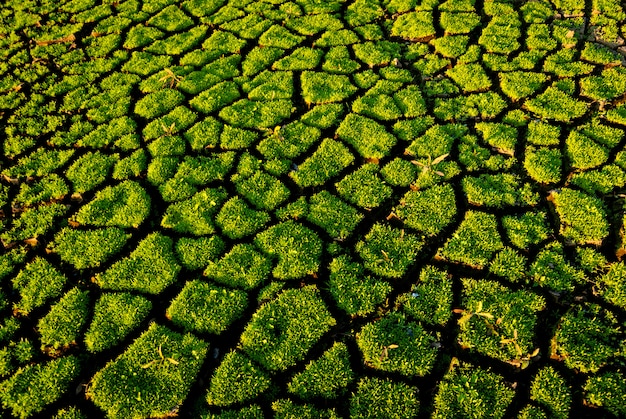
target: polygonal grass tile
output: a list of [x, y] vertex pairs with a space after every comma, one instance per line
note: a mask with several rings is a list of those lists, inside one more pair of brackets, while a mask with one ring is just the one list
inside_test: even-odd
[[111, 418], [120, 418], [154, 416], [164, 416], [181, 404], [186, 397], [200, 368], [208, 349], [207, 343], [190, 334], [183, 335], [172, 331], [164, 326], [152, 323], [146, 331], [139, 337], [120, 355], [95, 374], [85, 395]]

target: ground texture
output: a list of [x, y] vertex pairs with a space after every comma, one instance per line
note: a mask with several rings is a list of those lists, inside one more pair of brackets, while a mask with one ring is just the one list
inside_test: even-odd
[[626, 417], [626, 280], [623, 195], [626, 186], [625, 13], [619, 0], [490, 1], [486, 0], [187, 0], [49, 1], [9, 0], [0, 7], [0, 240], [0, 415], [4, 417], [107, 418], [180, 417], [223, 418], [482, 418]]

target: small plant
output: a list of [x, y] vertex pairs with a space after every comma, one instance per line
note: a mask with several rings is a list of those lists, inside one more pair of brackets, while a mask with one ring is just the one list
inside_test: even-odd
[[622, 262], [612, 264], [606, 273], [597, 279], [597, 284], [596, 288], [598, 293], [607, 301], [619, 307], [626, 308], [626, 281], [624, 280], [626, 277], [626, 265]]
[[278, 261], [272, 272], [275, 278], [284, 280], [301, 278], [307, 275], [315, 274], [318, 270], [322, 251], [322, 243], [316, 233], [294, 221], [289, 220], [273, 226], [258, 234], [255, 239], [255, 244], [264, 252]]
[[199, 370], [209, 345], [191, 334], [181, 335], [153, 322], [148, 329], [129, 346], [122, 354], [112, 361], [94, 375], [86, 392], [87, 398], [113, 418], [148, 416], [163, 416], [182, 403], [189, 391], [191, 385]]
[[157, 232], [149, 235], [139, 243], [133, 252], [129, 256], [114, 263], [109, 269], [95, 276], [94, 281], [103, 289], [123, 291], [132, 290], [152, 294], [159, 294], [176, 280], [177, 275], [181, 268], [176, 259], [173, 250], [173, 240], [169, 237]]
[[96, 302], [93, 311], [93, 317], [90, 325], [85, 334], [84, 339], [85, 345], [88, 351], [94, 353], [103, 351], [115, 345], [121, 341], [140, 325], [140, 324], [148, 315], [152, 307], [152, 303], [144, 297], [127, 293], [114, 293], [104, 292]]
[[182, 291], [172, 301], [166, 312], [166, 317], [176, 325], [190, 331], [205, 333], [219, 334], [223, 332], [236, 320], [241, 317], [248, 304], [247, 294], [243, 291], [228, 289], [216, 286], [197, 280], [193, 280], [186, 283]]
[[213, 373], [209, 386], [206, 398], [209, 405], [226, 406], [247, 401], [268, 390], [271, 385], [271, 379], [267, 373], [253, 362], [245, 355], [238, 351], [231, 351], [224, 358], [220, 364]]
[[547, 224], [547, 214], [544, 212], [527, 212], [517, 216], [504, 216], [502, 219], [502, 224], [511, 243], [520, 249], [525, 250], [532, 246], [540, 243], [548, 238], [550, 234], [549, 226]]
[[310, 347], [318, 341], [336, 322], [325, 306], [319, 295], [319, 291], [313, 286], [306, 286], [302, 288], [283, 291], [273, 300], [261, 306], [254, 315], [241, 335], [240, 343], [243, 350], [249, 357], [271, 371], [282, 371], [303, 359]]
[[417, 395], [418, 391], [417, 388], [401, 382], [393, 381], [387, 378], [362, 377], [358, 382], [356, 392], [352, 394], [350, 401], [350, 417], [356, 419], [364, 419], [374, 417], [382, 417], [398, 419], [418, 416], [420, 403]]
[[400, 59], [401, 44], [384, 40], [379, 41], [367, 41], [362, 43], [354, 44], [352, 48], [357, 59], [366, 64], [371, 68], [378, 66], [384, 66], [390, 64], [395, 59]]
[[485, 142], [496, 149], [500, 153], [511, 156], [514, 156], [518, 136], [518, 132], [516, 128], [506, 124], [498, 123], [480, 122], [475, 125], [476, 130], [480, 132]]

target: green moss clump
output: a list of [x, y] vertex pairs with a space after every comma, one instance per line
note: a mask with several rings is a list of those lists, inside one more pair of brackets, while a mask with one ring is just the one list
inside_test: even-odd
[[546, 245], [537, 255], [535, 260], [532, 265], [529, 273], [535, 282], [540, 285], [547, 287], [557, 293], [570, 292], [574, 290], [576, 286], [584, 282], [585, 278], [584, 273], [576, 268], [565, 259], [563, 246], [559, 243], [555, 242], [551, 242]]
[[397, 142], [396, 138], [385, 130], [384, 127], [373, 120], [356, 114], [351, 113], [346, 117], [337, 130], [337, 135], [351, 145], [365, 158], [374, 158], [378, 159], [382, 158], [388, 154], [390, 150]]
[[147, 218], [150, 213], [151, 207], [151, 201], [149, 196], [139, 183], [128, 180], [120, 183], [114, 186], [110, 186], [97, 192], [93, 200], [81, 207], [79, 211], [73, 218], [76, 223], [97, 226], [106, 226], [128, 228], [132, 227], [136, 228]]
[[48, 313], [38, 321], [37, 329], [41, 337], [42, 348], [51, 348], [53, 351], [68, 347], [78, 342], [82, 330], [85, 325], [89, 311], [89, 302], [88, 291], [82, 291], [75, 287], [69, 291], [56, 303], [52, 307]]
[[[31, 183], [21, 183], [19, 192], [13, 201], [13, 206], [32, 206], [35, 204], [52, 200], [58, 200], [62, 198], [70, 192], [67, 184], [61, 177], [53, 173]], [[5, 205], [7, 199], [5, 191], [0, 199], [0, 204]]]
[[525, 290], [513, 291], [494, 281], [463, 279], [463, 296], [462, 305], [465, 309], [462, 317], [457, 321], [460, 327], [459, 342], [462, 346], [485, 355], [507, 362], [522, 368], [527, 366], [528, 360], [536, 347], [535, 336], [535, 329], [537, 321], [537, 312], [545, 309], [546, 301], [540, 296]]
[[330, 139], [324, 139], [320, 144], [316, 151], [294, 170], [289, 174], [299, 186], [304, 187], [316, 186], [321, 185], [331, 178], [339, 173], [354, 161], [354, 157], [347, 148], [340, 142]]
[[504, 247], [493, 259], [489, 267], [489, 272], [504, 278], [514, 283], [520, 282], [521, 280], [526, 278], [528, 267], [528, 261], [526, 257], [513, 248], [508, 247]]
[[589, 401], [592, 405], [603, 407], [616, 416], [621, 416], [626, 415], [626, 406], [623, 402], [623, 395], [626, 394], [626, 381], [623, 374], [616, 372], [606, 372], [595, 376], [589, 377], [584, 387], [585, 395], [585, 400]]
[[401, 294], [398, 298], [397, 303], [402, 307], [402, 311], [412, 318], [420, 322], [436, 325], [445, 325], [449, 319], [451, 314], [452, 296], [452, 280], [446, 271], [437, 268], [429, 265], [422, 269], [419, 276], [419, 281], [414, 284], [409, 293]]
[[[498, 417], [504, 416], [506, 409], [513, 399], [515, 393], [505, 383], [502, 377], [498, 375], [480, 368], [467, 365], [457, 368], [447, 374], [439, 385], [438, 391], [435, 397], [433, 418], [442, 419], [451, 419], [468, 415], [477, 419], [493, 417], [494, 415]], [[485, 409], [486, 405], [490, 408]]]
[[278, 279], [296, 279], [318, 272], [322, 250], [322, 243], [316, 233], [294, 221], [289, 220], [273, 226], [258, 234], [255, 239], [255, 244], [264, 252], [274, 258], [279, 259], [273, 271], [274, 277]]
[[58, 253], [62, 260], [71, 264], [77, 269], [81, 269], [97, 267], [103, 262], [107, 260], [119, 252], [126, 242], [131, 236], [118, 228], [110, 228], [91, 230], [78, 230], [70, 228], [64, 228], [57, 233], [53, 242], [50, 246], [54, 252]]
[[469, 64], [459, 64], [445, 72], [451, 78], [466, 92], [474, 92], [485, 91], [489, 89], [491, 85], [491, 82], [481, 65], [476, 63]]
[[318, 341], [320, 337], [336, 324], [335, 319], [331, 316], [320, 297], [319, 292], [314, 286], [306, 286], [302, 288], [283, 291], [273, 300], [261, 306], [254, 315], [241, 335], [241, 347], [248, 356], [266, 368], [273, 371], [281, 371], [303, 359], [310, 347]]
[[539, 201], [539, 196], [528, 183], [521, 184], [520, 179], [510, 173], [492, 175], [488, 174], [483, 174], [476, 177], [466, 176], [462, 181], [462, 186], [469, 203], [476, 206], [480, 206], [500, 208], [507, 206], [535, 206]]
[[356, 335], [356, 341], [363, 355], [365, 364], [370, 367], [379, 370], [391, 372], [397, 372], [410, 377], [427, 375], [433, 367], [437, 354], [437, 349], [431, 345], [435, 339], [430, 335], [416, 322], [407, 321], [401, 314], [390, 314], [374, 322], [367, 323]]
[[357, 170], [343, 178], [340, 182], [336, 183], [337, 192], [346, 200], [363, 208], [374, 208], [379, 206], [392, 195], [392, 189], [387, 185], [383, 181], [378, 174], [379, 169], [377, 165], [372, 163], [366, 163]]
[[26, 265], [12, 280], [13, 287], [15, 288], [21, 297], [19, 302], [15, 303], [13, 309], [18, 312], [26, 315], [34, 309], [42, 306], [52, 299], [60, 296], [67, 279], [63, 274], [45, 259], [38, 257]]
[[365, 419], [373, 417], [405, 418], [418, 416], [420, 403], [417, 395], [418, 391], [416, 387], [400, 382], [393, 381], [387, 378], [362, 377], [358, 382], [356, 391], [352, 396], [350, 400], [350, 417], [354, 419]]
[[157, 232], [149, 235], [141, 241], [129, 256], [116, 262], [104, 272], [96, 275], [94, 281], [103, 289], [123, 291], [132, 290], [152, 294], [158, 294], [174, 282], [181, 268], [176, 259], [173, 250], [173, 240], [169, 237]]
[[210, 237], [204, 237], [194, 238], [182, 237], [177, 240], [175, 247], [176, 253], [182, 265], [188, 269], [193, 270], [203, 268], [219, 256], [224, 249], [224, 241], [218, 236], [212, 236]]
[[332, 347], [323, 353], [321, 357], [308, 363], [304, 371], [296, 374], [291, 380], [288, 385], [288, 391], [305, 400], [321, 397], [328, 399], [335, 399], [345, 393], [349, 384], [354, 380], [354, 373], [351, 368], [348, 349], [344, 343], [339, 342], [335, 342]]
[[252, 234], [258, 231], [270, 221], [270, 217], [266, 212], [253, 210], [248, 206], [244, 200], [238, 197], [234, 197], [226, 202], [216, 217], [216, 223], [225, 235], [232, 239], [238, 239]]
[[400, 201], [399, 206], [394, 208], [395, 214], [403, 221], [406, 226], [429, 235], [434, 235], [439, 233], [448, 225], [452, 222], [457, 213], [455, 196], [453, 188], [449, 185], [437, 185], [424, 190], [414, 191], [408, 191]]
[[209, 405], [226, 406], [247, 401], [261, 394], [270, 388], [271, 384], [271, 380], [268, 374], [241, 352], [231, 351], [224, 358], [221, 363], [215, 370], [211, 378], [206, 398]]
[[551, 198], [554, 204], [560, 220], [560, 234], [566, 239], [579, 244], [600, 244], [609, 235], [609, 227], [605, 210], [602, 201], [595, 197], [573, 189], [564, 188], [559, 191], [551, 193]]
[[563, 356], [565, 365], [569, 368], [575, 369], [583, 373], [594, 373], [604, 366], [610, 363], [613, 358], [623, 353], [623, 346], [620, 342], [621, 330], [620, 325], [614, 314], [596, 304], [587, 303], [587, 304], [574, 306], [562, 317], [555, 334], [555, 343], [554, 355]]
[[395, 18], [391, 31], [391, 35], [401, 37], [408, 40], [419, 41], [427, 40], [435, 35], [435, 29], [433, 25], [433, 16], [431, 12], [421, 11], [417, 12], [411, 12], [400, 15], [396, 20]]
[[606, 273], [597, 279], [598, 283], [598, 289], [599, 293], [605, 300], [622, 308], [626, 308], [626, 266], [623, 261], [611, 265]]
[[363, 215], [357, 210], [333, 195], [326, 191], [322, 191], [310, 197], [309, 213], [307, 215], [308, 220], [321, 227], [332, 237], [337, 240], [343, 240], [349, 237], [360, 221], [363, 219]]
[[349, 256], [340, 256], [332, 260], [329, 267], [330, 274], [329, 288], [332, 296], [339, 308], [351, 316], [362, 316], [374, 312], [377, 306], [383, 302], [392, 289], [391, 284], [366, 274], [363, 266], [350, 260]]
[[166, 312], [166, 317], [176, 325], [190, 331], [205, 333], [219, 334], [223, 332], [236, 320], [241, 317], [248, 304], [247, 292], [239, 290], [234, 290], [216, 286], [197, 280], [187, 282], [182, 290], [172, 301]]
[[271, 210], [286, 201], [290, 194], [289, 190], [281, 181], [267, 173], [258, 170], [251, 176], [236, 182], [236, 186], [238, 193], [242, 195], [252, 204], [259, 209], [264, 210]]
[[554, 87], [548, 87], [545, 92], [525, 102], [525, 108], [543, 118], [551, 119], [562, 122], [569, 122], [580, 117], [586, 113], [588, 109], [588, 105], [584, 102], [576, 100], [566, 93]]
[[90, 325], [85, 334], [84, 339], [85, 345], [88, 351], [94, 353], [103, 351], [115, 345], [120, 342], [134, 330], [138, 327], [143, 320], [147, 317], [152, 307], [152, 303], [144, 297], [127, 293], [109, 293], [107, 292], [102, 294], [95, 304], [93, 311], [93, 317]]
[[571, 391], [565, 381], [557, 371], [552, 366], [541, 368], [535, 376], [531, 385], [531, 399], [545, 407], [552, 417], [561, 419], [565, 419], [569, 417], [572, 398]]
[[227, 196], [226, 191], [221, 188], [207, 188], [195, 194], [187, 200], [171, 204], [167, 209], [161, 222], [162, 227], [171, 229], [179, 233], [186, 234], [191, 234], [198, 236], [215, 233], [216, 231], [213, 220], [214, 215]]
[[304, 71], [301, 76], [302, 95], [306, 104], [322, 104], [343, 101], [356, 92], [357, 88], [350, 82], [350, 78], [345, 75], [339, 75], [327, 74], [322, 72]]
[[515, 71], [516, 72], [499, 73], [500, 85], [504, 93], [515, 101], [525, 98], [531, 95], [541, 88], [544, 83], [547, 79], [546, 75], [542, 73]]
[[163, 416], [182, 403], [186, 397], [203, 361], [209, 345], [193, 335], [176, 333], [163, 326], [152, 323], [148, 329], [139, 337], [119, 356], [95, 374], [86, 393], [88, 398], [111, 418], [121, 418], [145, 416]]
[[455, 233], [446, 243], [443, 248], [439, 250], [438, 255], [452, 262], [460, 262], [472, 266], [480, 268], [486, 266], [494, 253], [504, 247], [497, 229], [497, 223], [496, 219], [493, 215], [475, 211], [468, 211], [465, 215], [464, 219]]
[[517, 216], [504, 216], [502, 219], [502, 224], [511, 243], [522, 250], [526, 250], [531, 246], [539, 244], [548, 238], [550, 234], [549, 226], [547, 224], [547, 216], [545, 212], [527, 212]]
[[600, 166], [608, 160], [609, 156], [609, 150], [584, 134], [579, 131], [572, 131], [565, 141], [565, 154], [572, 168], [577, 169], [588, 169]]
[[526, 171], [531, 178], [537, 182], [545, 184], [553, 184], [559, 182], [562, 176], [562, 154], [561, 150], [544, 147], [537, 147], [528, 146], [525, 151], [525, 155], [523, 164]]
[[262, 101], [251, 101], [247, 99], [241, 99], [233, 104], [220, 110], [219, 115], [224, 121], [236, 127], [247, 128], [263, 128], [274, 127], [278, 125], [283, 121], [291, 116], [292, 110], [292, 105], [291, 101], [286, 99]]
[[374, 273], [381, 276], [391, 278], [401, 278], [414, 261], [423, 245], [422, 239], [414, 234], [406, 233], [402, 230], [376, 222], [364, 238], [364, 240], [357, 243], [356, 250], [362, 258], [365, 267]]
[[15, 417], [27, 418], [41, 412], [47, 406], [60, 399], [69, 389], [70, 385], [80, 372], [80, 363], [77, 357], [69, 356], [51, 360], [45, 363], [31, 364], [20, 369], [11, 377], [2, 383], [2, 391], [0, 391], [0, 398], [3, 408], [10, 409]]
[[213, 279], [217, 282], [236, 288], [251, 289], [256, 288], [268, 278], [272, 270], [271, 260], [259, 252], [254, 246], [247, 244], [237, 244], [217, 262], [209, 264], [204, 273], [207, 276]]
[[194, 24], [193, 20], [188, 16], [178, 7], [174, 5], [170, 5], [161, 10], [160, 12], [148, 20], [149, 25], [164, 31], [173, 32], [178, 32], [188, 28]]

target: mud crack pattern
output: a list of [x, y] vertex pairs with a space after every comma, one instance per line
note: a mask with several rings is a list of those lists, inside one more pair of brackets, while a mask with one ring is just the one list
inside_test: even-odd
[[490, 1], [486, 0], [189, 0], [47, 1], [13, 0], [0, 7], [1, 252], [0, 259], [0, 399], [2, 416], [73, 418], [190, 417], [221, 418], [594, 417], [626, 417], [626, 283], [623, 192], [626, 185], [626, 126], [625, 13], [619, 0]]

